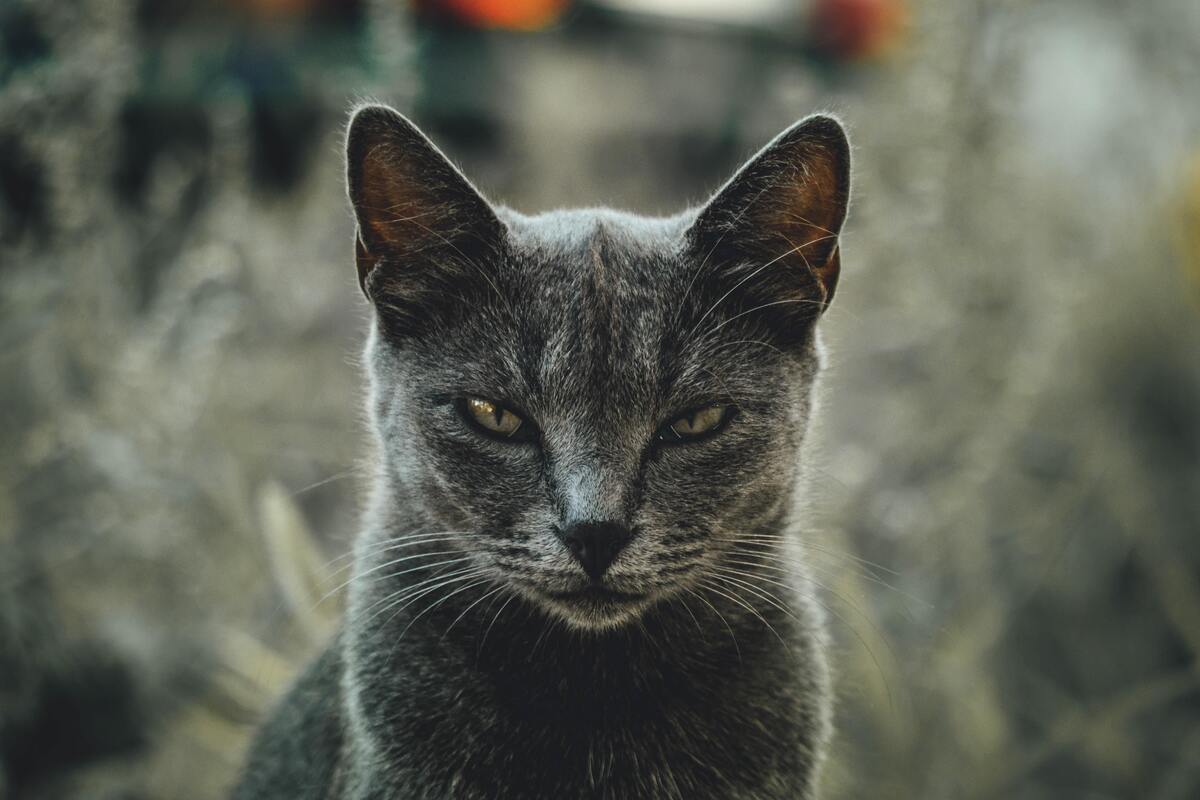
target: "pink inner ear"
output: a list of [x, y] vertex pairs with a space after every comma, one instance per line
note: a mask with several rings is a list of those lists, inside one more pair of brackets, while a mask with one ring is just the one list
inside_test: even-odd
[[775, 213], [767, 218], [768, 225], [781, 235], [803, 258], [810, 269], [819, 269], [833, 253], [844, 213], [844, 199], [839, 197], [837, 172], [830, 153], [822, 148], [806, 148], [804, 159], [794, 169], [792, 181], [774, 206]]
[[388, 127], [373, 129], [359, 137], [359, 145], [349, 150], [352, 195], [363, 245], [371, 255], [399, 261], [445, 249], [458, 254], [470, 249], [495, 245], [502, 233], [501, 226], [489, 204], [433, 145], [406, 122], [406, 127]]
[[369, 230], [364, 232], [368, 241], [378, 241], [394, 246], [403, 246], [405, 241], [413, 238], [412, 228], [420, 228], [414, 224], [421, 213], [420, 191], [413, 191], [412, 177], [406, 173], [405, 159], [396, 157], [390, 147], [378, 144], [365, 155], [362, 166], [362, 197], [359, 209], [360, 217]]
[[791, 172], [791, 183], [778, 194], [763, 218], [763, 227], [780, 238], [782, 247], [791, 249], [793, 256], [781, 256], [782, 261], [797, 262], [815, 278], [821, 293], [821, 301], [825, 306], [833, 297], [840, 270], [838, 237], [845, 212], [845, 199], [840, 195], [838, 173], [833, 154], [821, 147], [806, 147], [801, 161]]
[[428, 327], [431, 320], [450, 313], [471, 294], [495, 286], [488, 274], [494, 263], [494, 253], [503, 243], [504, 229], [488, 203], [442, 153], [410, 123], [392, 111], [370, 108], [360, 111], [352, 121], [347, 144], [347, 178], [357, 220], [356, 263], [360, 287], [378, 309], [385, 310], [392, 331], [410, 333]]

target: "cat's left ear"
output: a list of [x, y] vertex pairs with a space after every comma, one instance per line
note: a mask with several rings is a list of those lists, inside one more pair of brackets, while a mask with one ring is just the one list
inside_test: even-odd
[[776, 317], [813, 319], [828, 306], [836, 289], [840, 267], [839, 236], [847, 213], [850, 189], [850, 148], [842, 125], [832, 117], [818, 114], [794, 124], [750, 159], [698, 214], [688, 233], [691, 254], [709, 274], [700, 277], [719, 291], [733, 291], [733, 286], [751, 302], [770, 309]]
[[351, 118], [347, 138], [347, 184], [357, 223], [356, 256], [360, 284], [368, 298], [406, 330], [416, 330], [436, 315], [440, 308], [464, 297], [481, 278], [480, 271], [490, 269], [505, 229], [490, 205], [462, 174], [413, 123], [387, 106], [372, 105], [359, 108]]

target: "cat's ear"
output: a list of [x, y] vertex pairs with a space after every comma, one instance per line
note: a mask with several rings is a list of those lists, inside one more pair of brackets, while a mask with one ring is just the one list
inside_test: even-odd
[[386, 106], [372, 105], [359, 108], [350, 121], [347, 139], [347, 184], [357, 223], [356, 257], [359, 280], [365, 294], [382, 309], [387, 308], [403, 318], [423, 316], [431, 310], [428, 305], [464, 297], [473, 284], [490, 279], [479, 271], [492, 268], [505, 228], [487, 201], [421, 131], [401, 114]]
[[713, 290], [739, 295], [743, 301], [765, 308], [784, 325], [814, 318], [827, 307], [837, 286], [840, 264], [839, 237], [848, 209], [850, 182], [850, 156], [848, 140], [840, 123], [831, 116], [816, 115], [796, 123], [751, 158], [699, 212], [688, 233], [691, 255], [708, 274], [700, 276]]

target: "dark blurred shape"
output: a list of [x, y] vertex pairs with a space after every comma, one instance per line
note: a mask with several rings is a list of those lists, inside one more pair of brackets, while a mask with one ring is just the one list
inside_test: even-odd
[[6, 764], [7, 777], [17, 797], [23, 788], [106, 757], [133, 755], [146, 741], [145, 718], [138, 699], [134, 676], [129, 667], [100, 646], [85, 644], [66, 649], [58, 655], [58, 663], [41, 665], [30, 686], [23, 688], [33, 696], [25, 717], [8, 721], [0, 747]]
[[312, 13], [317, 6], [321, 5], [328, 6], [333, 4], [327, 1], [317, 0], [225, 0], [229, 5], [243, 9], [264, 18], [272, 18], [307, 15]]
[[145, 32], [158, 33], [178, 28], [185, 23], [194, 23], [205, 20], [225, 24], [240, 18], [242, 24], [248, 23], [270, 25], [299, 19], [313, 24], [330, 25], [357, 24], [365, 17], [366, 0], [137, 0], [135, 20]]
[[[146, 743], [147, 721], [132, 669], [105, 644], [92, 641], [64, 641], [53, 612], [40, 610], [36, 599], [46, 599], [47, 583], [35, 572], [25, 572], [19, 583], [0, 586], [0, 600], [6, 607], [0, 614], [0, 796], [25, 797], [32, 787], [56, 779], [94, 761], [115, 756], [130, 756]], [[15, 573], [0, 574], [2, 580], [9, 581]]]
[[2, 86], [9, 73], [49, 56], [51, 51], [51, 42], [39, 25], [35, 16], [24, 2], [8, 2], [4, 8], [0, 10], [0, 84]]
[[[146, 99], [135, 100], [130, 110], [120, 179], [125, 196], [137, 195], [156, 160], [167, 150], [193, 149], [198, 154], [210, 147], [209, 95], [233, 88], [248, 100], [252, 136], [249, 169], [257, 189], [270, 194], [292, 190], [311, 161], [311, 148], [323, 130], [322, 111], [325, 105], [309, 72], [337, 46], [346, 47], [338, 58], [357, 54], [366, 13], [362, 0], [227, 0], [221, 3], [175, 3], [162, 0], [141, 0], [136, 18], [146, 35], [145, 61], [155, 70], [180, 53], [191, 55], [194, 88], [191, 97], [162, 99], [160, 95], [171, 88], [157, 85], [152, 71]], [[221, 29], [221, 37], [198, 35], [205, 27]]]
[[[147, 184], [155, 169], [168, 160], [182, 161], [192, 165], [205, 165], [212, 147], [212, 132], [208, 112], [202, 106], [166, 99], [133, 98], [127, 103], [120, 114], [120, 151], [114, 172], [115, 188], [121, 199], [136, 206], [144, 204]], [[203, 171], [193, 179], [203, 181]]]
[[267, 192], [284, 192], [293, 188], [310, 160], [310, 148], [319, 132], [320, 104], [304, 89], [295, 65], [288, 54], [269, 40], [250, 34], [232, 49], [227, 59], [227, 74], [244, 88], [249, 98], [252, 135], [251, 166], [257, 188]]
[[[333, 25], [361, 21], [364, 15], [367, 0], [224, 0], [225, 5], [242, 10], [265, 22], [280, 22], [290, 18], [304, 18], [311, 22], [320, 22]], [[398, 4], [403, 0], [394, 0]]]
[[15, 135], [0, 136], [0, 213], [0, 242], [11, 243], [27, 232], [37, 236], [45, 236], [49, 231], [47, 200], [42, 167]]
[[[120, 113], [119, 154], [114, 175], [116, 195], [149, 219], [160, 218], [160, 222], [147, 226], [140, 248], [133, 261], [136, 292], [135, 308], [144, 310], [156, 292], [162, 271], [168, 268], [178, 251], [181, 240], [208, 193], [211, 177], [209, 168], [213, 138], [208, 112], [203, 106], [166, 100], [132, 99]], [[155, 194], [152, 209], [147, 195], [156, 171], [169, 171], [170, 192]]]
[[[1155, 354], [1150, 343], [1141, 342], [1142, 347], [1132, 352], [1117, 352], [1112, 367], [1106, 389], [1127, 420], [1141, 445], [1139, 455], [1151, 467], [1167, 475], [1184, 474], [1200, 460], [1200, 389], [1193, 374], [1170, 360]], [[1200, 492], [1200, 487], [1191, 488]]]
[[252, 98], [251, 117], [254, 132], [253, 167], [256, 184], [266, 190], [282, 192], [294, 187], [311, 159], [311, 151], [321, 132], [321, 113], [316, 105], [301, 98], [259, 96]]
[[193, 21], [214, 5], [210, 0], [135, 0], [133, 19], [144, 34], [157, 35], [175, 28], [188, 21]]

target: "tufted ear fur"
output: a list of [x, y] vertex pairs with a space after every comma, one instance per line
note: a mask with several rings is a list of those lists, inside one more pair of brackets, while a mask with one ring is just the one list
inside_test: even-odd
[[849, 144], [841, 124], [830, 116], [816, 115], [794, 124], [748, 161], [699, 212], [687, 235], [690, 249], [709, 274], [701, 276], [719, 296], [726, 292], [747, 309], [761, 309], [777, 328], [801, 327], [824, 311], [835, 293], [840, 267], [839, 235], [847, 213], [850, 182]]
[[347, 139], [347, 185], [357, 222], [356, 257], [359, 281], [364, 293], [401, 333], [416, 333], [426, 323], [489, 281], [504, 239], [504, 227], [489, 204], [448, 159], [407, 119], [389, 107], [373, 105], [357, 109], [350, 122]]

